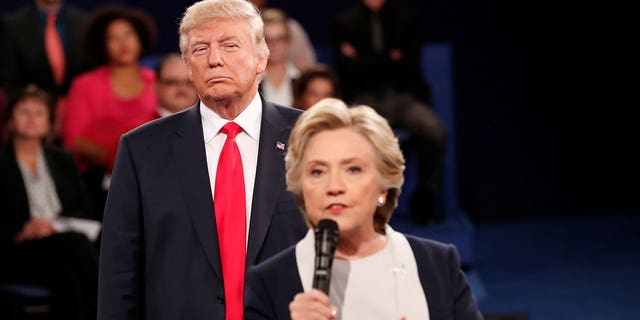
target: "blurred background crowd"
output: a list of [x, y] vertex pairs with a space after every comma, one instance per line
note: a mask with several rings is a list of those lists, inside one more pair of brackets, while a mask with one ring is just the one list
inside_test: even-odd
[[[626, 65], [620, 54], [627, 29], [615, 10], [581, 2], [563, 1], [552, 3], [459, 2], [406, 0], [252, 1], [262, 12], [270, 58], [259, 89], [268, 101], [305, 110], [324, 97], [339, 97], [351, 104], [368, 104], [387, 118], [406, 148], [412, 149], [416, 166], [414, 184], [407, 201], [410, 223], [426, 228], [442, 224], [449, 214], [443, 204], [443, 160], [447, 152], [455, 151], [459, 204], [470, 220], [477, 224], [533, 218], [600, 217], [616, 214], [637, 216], [640, 211], [640, 165], [636, 150], [639, 137], [621, 75]], [[179, 52], [177, 28], [181, 13], [192, 1], [83, 1], [39, 0], [1, 4], [0, 41], [0, 242], [1, 253], [0, 284], [37, 284], [60, 291], [54, 304], [67, 319], [85, 319], [95, 312], [98, 241], [75, 233], [61, 232], [55, 221], [62, 216], [101, 221], [120, 135], [142, 124], [194, 106], [198, 98]], [[421, 58], [427, 44], [444, 44], [451, 49], [455, 126], [447, 126], [437, 111], [433, 97], [439, 94], [425, 78]], [[615, 21], [604, 26], [600, 21]]]

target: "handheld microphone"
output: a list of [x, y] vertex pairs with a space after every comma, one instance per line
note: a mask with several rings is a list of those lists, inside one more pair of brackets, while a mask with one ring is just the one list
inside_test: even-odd
[[335, 251], [338, 240], [339, 232], [337, 223], [333, 220], [327, 219], [322, 219], [315, 228], [315, 267], [313, 283], [313, 287], [322, 291], [328, 295], [331, 275], [331, 269]]

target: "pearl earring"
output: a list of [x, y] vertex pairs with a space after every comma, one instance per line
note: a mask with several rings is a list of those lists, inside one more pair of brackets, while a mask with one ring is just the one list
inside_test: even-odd
[[380, 207], [384, 205], [385, 201], [385, 197], [381, 195], [377, 199], [377, 205]]

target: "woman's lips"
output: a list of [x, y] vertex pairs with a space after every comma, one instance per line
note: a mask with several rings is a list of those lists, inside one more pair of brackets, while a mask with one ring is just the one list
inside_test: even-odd
[[343, 204], [337, 203], [332, 203], [325, 208], [325, 210], [331, 213], [336, 214], [341, 212], [348, 208], [347, 207], [347, 206]]

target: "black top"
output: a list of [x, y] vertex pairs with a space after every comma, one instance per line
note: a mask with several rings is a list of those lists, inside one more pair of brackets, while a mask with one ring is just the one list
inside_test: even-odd
[[[13, 146], [9, 144], [0, 150], [0, 247], [13, 244], [13, 239], [22, 228], [25, 222], [31, 218], [27, 193], [23, 178], [15, 156]], [[60, 215], [74, 217], [91, 218], [91, 207], [75, 163], [70, 153], [62, 149], [44, 146], [43, 150], [46, 163], [55, 185], [62, 207]]]

